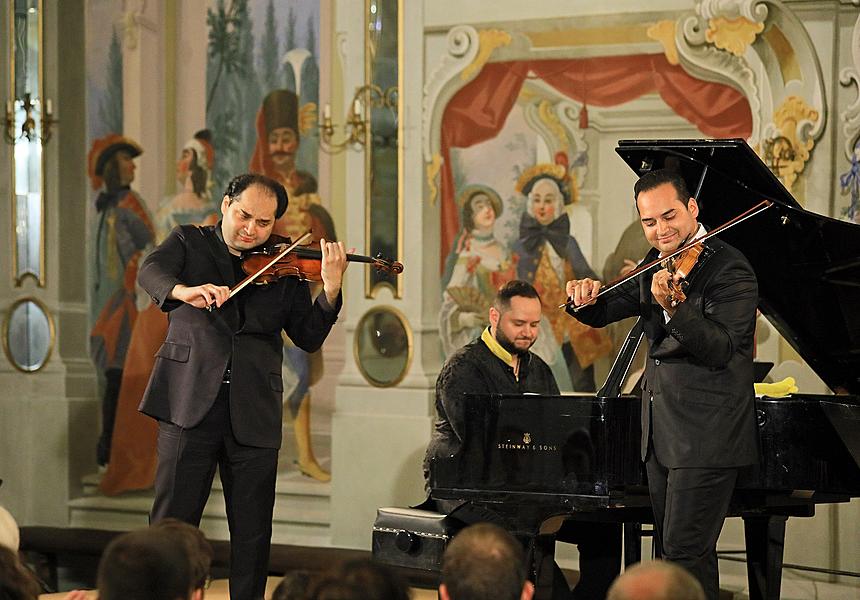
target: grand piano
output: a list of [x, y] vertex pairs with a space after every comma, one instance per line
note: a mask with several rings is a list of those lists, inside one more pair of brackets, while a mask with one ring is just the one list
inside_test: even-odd
[[[832, 390], [834, 395], [795, 394], [785, 397], [755, 399], [761, 462], [741, 475], [730, 514], [743, 517], [751, 598], [779, 599], [786, 518], [814, 516], [816, 504], [844, 502], [860, 495], [860, 226], [806, 212], [743, 140], [621, 140], [616, 151], [637, 175], [666, 166], [680, 171], [699, 202], [701, 220], [710, 230], [767, 199], [774, 204], [763, 212], [719, 235], [745, 254], [755, 270], [759, 284], [761, 312]], [[436, 461], [431, 472], [431, 495], [439, 504], [455, 507], [450, 516], [468, 522], [486, 520], [498, 522], [530, 545], [538, 597], [550, 597], [552, 591], [547, 567], [553, 559], [555, 533], [567, 518], [625, 523], [625, 563], [639, 560], [641, 525], [652, 519], [639, 453], [639, 397], [619, 393], [637, 346], [641, 343], [641, 332], [634, 326], [602, 389], [594, 396], [474, 396], [467, 405], [465, 446], [456, 456]]]

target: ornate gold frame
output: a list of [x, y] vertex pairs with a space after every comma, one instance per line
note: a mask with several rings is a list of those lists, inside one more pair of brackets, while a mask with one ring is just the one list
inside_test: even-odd
[[[15, 173], [16, 169], [14, 145], [10, 154], [10, 178], [11, 222], [12, 262], [10, 271], [14, 287], [21, 287], [25, 279], [29, 276], [35, 280], [38, 287], [45, 287], [46, 279], [45, 236], [46, 232], [45, 221], [45, 174], [46, 156], [43, 149], [40, 159], [40, 179], [39, 272], [38, 276], [29, 271], [22, 274], [18, 272], [18, 261], [17, 202]], [[15, 101], [15, 31], [14, 0], [7, 0], [8, 39], [9, 84], [8, 93]], [[40, 102], [44, 102], [44, 46], [43, 42], [44, 22], [44, 5], [43, 0], [37, 0], [39, 53], [38, 68], [39, 96]], [[40, 130], [45, 109], [41, 109], [40, 124]]]
[[[365, 380], [373, 386], [382, 388], [393, 387], [397, 386], [406, 376], [410, 369], [414, 353], [414, 339], [413, 332], [405, 315], [395, 307], [389, 306], [377, 306], [371, 308], [362, 315], [359, 320], [353, 338], [353, 357], [358, 368]], [[398, 319], [406, 333], [407, 337], [407, 356], [405, 364], [399, 376], [390, 382], [381, 382], [372, 378], [367, 372], [361, 362], [359, 355], [359, 350], [358, 345], [361, 334], [360, 327], [364, 320], [374, 314], [386, 312], [391, 313]]]
[[[372, 65], [370, 47], [369, 22], [370, 8], [372, 0], [364, 0], [364, 27], [365, 35], [364, 54], [365, 80], [363, 104], [366, 108], [365, 155], [365, 240], [366, 254], [370, 255], [375, 251], [370, 247], [371, 239], [371, 200], [372, 182], [370, 145], [372, 144], [371, 80], [372, 74]], [[398, 212], [397, 227], [397, 257], [383, 257], [403, 262], [403, 192], [404, 188], [403, 173], [404, 164], [403, 147], [403, 85], [404, 63], [403, 58], [404, 0], [397, 0], [397, 36], [398, 40], [397, 57], [398, 72], [397, 77], [398, 94], [397, 107], [398, 120], [397, 163], [398, 172], [397, 193], [397, 208]], [[371, 287], [371, 269], [365, 269], [365, 298], [373, 299], [381, 287], [391, 288], [394, 299], [401, 299], [403, 295], [403, 284], [401, 275], [396, 278], [397, 285], [393, 286], [388, 282], [379, 282]]]
[[[20, 298], [11, 304], [7, 310], [3, 321], [2, 330], [2, 346], [7, 359], [17, 370], [28, 374], [37, 372], [43, 368], [50, 360], [56, 341], [56, 331], [53, 317], [47, 306], [40, 299], [29, 296]], [[17, 307], [26, 302], [32, 302], [44, 313], [48, 321], [49, 335], [49, 344], [44, 359], [39, 366], [33, 369], [26, 369], [17, 364], [13, 358], [9, 344], [8, 338], [9, 332], [9, 325], [12, 315]]]

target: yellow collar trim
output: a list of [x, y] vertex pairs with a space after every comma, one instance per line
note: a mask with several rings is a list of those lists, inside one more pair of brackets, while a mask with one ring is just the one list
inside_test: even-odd
[[490, 332], [490, 328], [489, 326], [482, 332], [481, 339], [493, 354], [509, 366], [513, 367], [513, 358], [512, 354], [505, 350], [492, 335]]

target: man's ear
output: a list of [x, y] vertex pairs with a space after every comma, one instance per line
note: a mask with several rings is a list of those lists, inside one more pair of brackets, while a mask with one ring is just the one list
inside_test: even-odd
[[221, 211], [222, 215], [226, 214], [226, 212], [230, 204], [230, 200], [229, 196], [225, 195], [223, 198], [221, 206]]
[[521, 595], [521, 600], [531, 600], [534, 594], [535, 589], [534, 585], [531, 581], [527, 580], [526, 581], [523, 586], [523, 589]]
[[501, 316], [498, 310], [492, 305], [489, 309], [489, 322], [493, 330], [497, 328], [500, 317]]
[[697, 201], [691, 197], [688, 201], [687, 207], [694, 219], [697, 219], [699, 213], [699, 209]]
[[450, 597], [446, 586], [443, 582], [439, 587], [439, 596], [440, 600], [450, 600]]
[[205, 592], [206, 591], [202, 588], [197, 588], [192, 591], [190, 600], [203, 600]]

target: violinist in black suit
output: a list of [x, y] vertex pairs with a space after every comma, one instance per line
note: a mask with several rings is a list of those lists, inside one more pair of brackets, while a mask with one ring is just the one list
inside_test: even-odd
[[151, 522], [172, 516], [198, 526], [217, 466], [220, 470], [231, 537], [230, 597], [236, 600], [255, 600], [263, 597], [268, 569], [278, 452], [281, 441], [282, 413], [282, 330], [301, 348], [311, 353], [320, 347], [335, 321], [342, 303], [341, 286], [347, 257], [342, 243], [321, 242], [323, 291], [313, 302], [307, 283], [291, 276], [263, 286], [250, 285], [228, 300], [229, 288], [245, 277], [239, 255], [267, 242], [276, 219], [287, 210], [288, 196], [281, 184], [258, 174], [237, 175], [228, 185], [221, 206], [222, 220], [212, 227], [179, 226], [148, 256], [139, 272], [139, 283], [169, 316], [169, 330], [160, 350], [139, 410], [159, 421], [158, 462]]
[[[717, 600], [719, 592], [716, 545], [740, 468], [758, 461], [754, 413], [753, 362], [755, 316], [758, 299], [756, 276], [746, 258], [733, 247], [710, 237], [681, 303], [671, 301], [670, 280], [680, 280], [665, 268], [629, 281], [594, 300], [602, 283], [588, 278], [567, 282], [566, 290], [573, 303], [567, 312], [582, 322], [597, 328], [630, 316], [641, 316], [649, 348], [643, 386], [641, 456], [646, 465], [657, 536], [666, 558], [685, 567], [701, 582], [709, 599]], [[666, 169], [648, 172], [635, 184], [634, 195], [644, 233], [653, 248], [645, 258], [646, 262], [669, 253], [706, 233], [698, 221], [698, 206], [678, 173]]]

